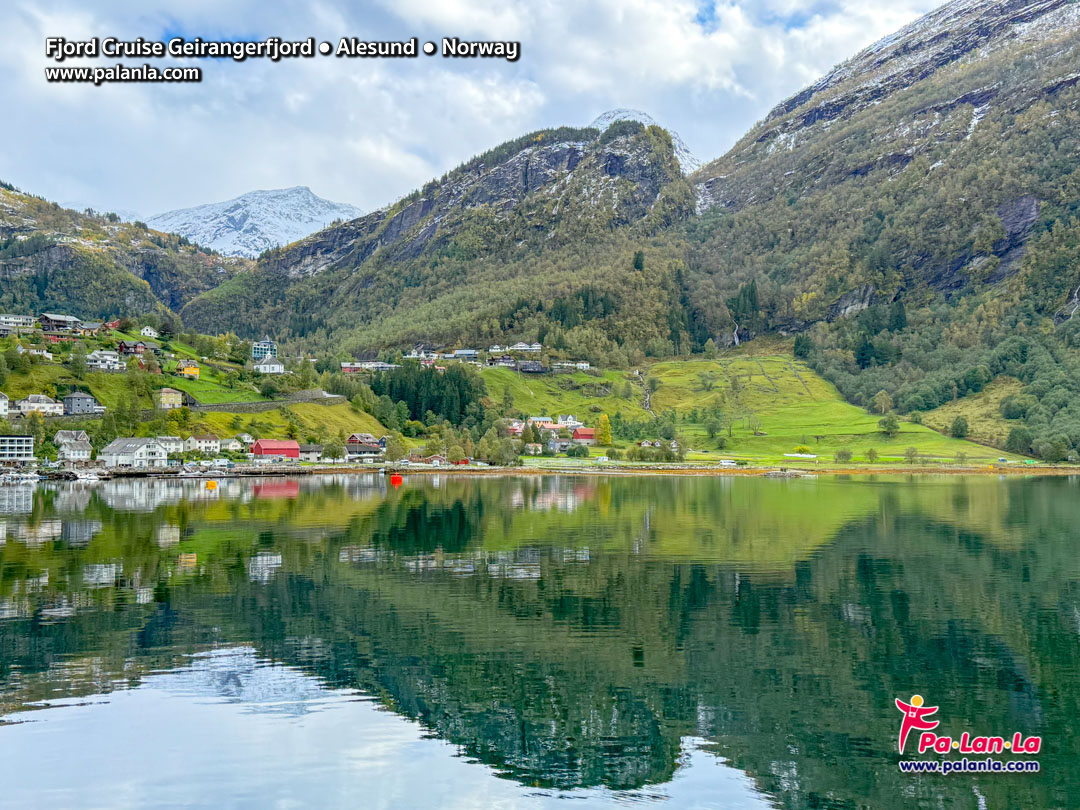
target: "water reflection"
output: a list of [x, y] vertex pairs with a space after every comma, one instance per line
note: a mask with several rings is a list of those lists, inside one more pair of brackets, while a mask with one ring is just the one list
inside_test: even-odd
[[[89, 784], [116, 777], [130, 753], [144, 764], [124, 777], [144, 804], [174, 804], [184, 787], [209, 800], [216, 788], [243, 805], [293, 795], [306, 804], [354, 804], [358, 792], [390, 805], [500, 801], [533, 805], [581, 794], [596, 802], [669, 800], [675, 806], [896, 807], [922, 802], [936, 806], [1069, 806], [1076, 784], [1080, 594], [1075, 538], [1078, 482], [1066, 479], [891, 479], [778, 481], [698, 478], [414, 477], [395, 490], [379, 475], [252, 480], [137, 480], [41, 487], [0, 502], [0, 710], [0, 757], [17, 775], [12, 794], [28, 804], [80, 805], [75, 794], [42, 786], [43, 763], [78, 742], [85, 748], [137, 717], [154, 718], [143, 734], [154, 746], [65, 766]], [[1021, 730], [1045, 739], [1041, 775], [918, 778], [898, 773], [894, 696], [929, 695], [953, 728]], [[261, 785], [240, 743], [256, 733], [269, 781]], [[358, 740], [386, 733], [408, 742], [350, 754]], [[188, 766], [178, 775], [168, 754], [181, 748]], [[418, 761], [447, 783], [436, 787], [415, 768]], [[313, 784], [312, 770], [333, 782], [341, 794]], [[317, 728], [331, 737], [305, 752]]]

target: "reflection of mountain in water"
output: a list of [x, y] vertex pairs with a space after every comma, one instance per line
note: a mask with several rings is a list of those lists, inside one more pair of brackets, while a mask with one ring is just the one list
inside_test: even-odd
[[[198, 658], [187, 675], [194, 691], [294, 712], [318, 697], [290, 684], [292, 669], [259, 666], [262, 656], [315, 675], [330, 688], [360, 689], [521, 783], [562, 788], [595, 785], [628, 788], [668, 781], [677, 767], [681, 739], [698, 736], [788, 807], [903, 806], [912, 793], [930, 803], [970, 805], [971, 780], [913, 782], [896, 770], [893, 696], [930, 691], [952, 728], [1022, 729], [1054, 741], [1038, 778], [979, 783], [991, 806], [1043, 806], [1076, 787], [1069, 763], [1080, 751], [1070, 723], [1080, 709], [1078, 560], [1072, 550], [1076, 485], [1068, 480], [911, 482], [796, 482], [647, 479], [504, 479], [412, 483], [399, 492], [382, 490], [377, 480], [330, 482], [289, 499], [253, 499], [246, 488], [212, 502], [194, 498], [156, 505], [150, 514], [117, 510], [95, 496], [82, 515], [58, 517], [49, 493], [39, 494], [30, 514], [13, 519], [48, 538], [36, 544], [8, 535], [0, 565], [0, 700], [11, 708], [49, 694], [95, 694], [117, 675], [175, 668], [189, 649], [250, 642], [251, 649]], [[86, 546], [65, 544], [63, 521], [99, 521], [102, 528]]]

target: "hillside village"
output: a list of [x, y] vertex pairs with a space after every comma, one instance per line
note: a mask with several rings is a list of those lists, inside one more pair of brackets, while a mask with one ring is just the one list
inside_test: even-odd
[[[315, 388], [316, 382], [334, 382], [327, 365], [317, 377], [316, 358], [297, 357], [289, 369], [269, 335], [255, 342], [177, 334], [170, 328], [120, 318], [108, 321], [85, 321], [67, 314], [46, 312], [39, 315], [0, 314], [0, 383], [12, 393], [0, 392], [0, 434], [0, 464], [13, 467], [41, 463], [45, 468], [89, 474], [91, 470], [124, 471], [223, 469], [271, 464], [368, 464], [386, 462], [435, 466], [484, 464], [468, 436], [450, 445], [427, 425], [408, 424], [404, 432], [387, 430], [382, 422], [396, 423], [394, 418], [356, 420], [371, 431], [338, 429], [335, 435], [307, 436], [292, 423], [285, 426], [286, 437], [273, 436], [281, 431], [255, 417], [247, 422], [254, 427], [227, 435], [204, 429], [197, 415], [276, 402], [276, 396], [333, 410], [364, 410], [341, 395]], [[340, 361], [337, 370], [351, 388], [356, 378], [391, 372], [410, 362], [428, 374], [444, 375], [448, 365], [510, 369], [525, 375], [589, 370], [589, 362], [541, 360], [542, 344], [521, 342], [487, 349], [431, 350], [421, 347], [394, 357], [399, 363], [373, 360]], [[514, 463], [517, 457], [563, 454], [585, 456], [597, 442], [596, 431], [571, 415], [507, 417], [492, 429], [499, 439], [513, 441], [484, 454], [488, 463]], [[600, 435], [610, 444], [610, 424], [604, 416]], [[239, 429], [246, 423], [237, 411], [228, 426]]]

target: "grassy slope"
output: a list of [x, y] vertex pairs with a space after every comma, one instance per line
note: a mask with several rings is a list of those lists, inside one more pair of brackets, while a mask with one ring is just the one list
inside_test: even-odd
[[[831, 461], [836, 450], [850, 449], [856, 461], [872, 446], [884, 461], [901, 459], [907, 447], [916, 447], [922, 456], [951, 459], [964, 452], [970, 460], [992, 460], [1002, 455], [999, 451], [942, 435], [927, 427], [901, 421], [901, 432], [890, 440], [878, 428], [878, 417], [846, 402], [831, 384], [789, 354], [761, 353], [757, 347], [725, 355], [715, 361], [702, 360], [663, 362], [651, 366], [647, 373], [661, 382], [651, 401], [654, 412], [672, 409], [681, 414], [693, 409], [718, 404], [735, 419], [725, 453], [734, 457], [749, 457], [781, 461], [799, 445], [809, 446], [812, 452]], [[716, 443], [709, 441], [701, 425], [679, 426], [695, 448], [716, 448]], [[699, 374], [716, 374], [715, 388], [704, 391]], [[755, 436], [749, 426], [752, 415], [759, 419], [762, 435]], [[737, 376], [742, 389], [737, 398], [732, 394], [732, 380]]]
[[924, 416], [924, 423], [940, 431], [948, 432], [955, 418], [960, 415], [966, 418], [969, 428], [969, 438], [975, 441], [984, 442], [995, 441], [1003, 445], [1011, 428], [1018, 424], [1002, 418], [999, 408], [1001, 401], [1008, 396], [1022, 393], [1024, 386], [1020, 381], [1003, 375], [991, 382], [978, 394], [959, 399], [927, 412]]
[[[334, 439], [342, 432], [347, 435], [353, 432], [370, 432], [377, 436], [385, 434], [386, 430], [372, 415], [357, 411], [347, 404], [326, 406], [310, 403], [289, 405], [287, 409], [297, 417], [303, 428], [297, 440], [304, 442], [309, 437], [325, 440]], [[196, 424], [220, 437], [230, 437], [246, 429], [254, 420], [259, 426], [258, 435], [268, 438], [286, 438], [288, 421], [279, 409], [253, 414], [236, 414], [221, 412], [198, 412], [193, 418]], [[240, 417], [241, 427], [232, 427], [235, 416]]]
[[[501, 402], [504, 390], [509, 387], [513, 397], [515, 408], [529, 415], [547, 415], [572, 414], [590, 425], [600, 411], [610, 414], [621, 411], [625, 417], [636, 420], [648, 416], [641, 406], [641, 386], [635, 386], [634, 397], [628, 400], [618, 395], [631, 377], [623, 372], [605, 370], [599, 378], [583, 372], [538, 376], [522, 374], [507, 368], [484, 368], [481, 373], [491, 398], [497, 403]], [[609, 389], [611, 393], [603, 396], [601, 389]], [[599, 411], [592, 411], [595, 406]]]

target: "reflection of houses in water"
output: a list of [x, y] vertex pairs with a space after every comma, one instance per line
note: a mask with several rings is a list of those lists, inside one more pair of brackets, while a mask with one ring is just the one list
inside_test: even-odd
[[162, 524], [157, 527], [155, 536], [158, 546], [163, 548], [178, 544], [181, 539], [181, 531], [179, 526], [171, 524]]
[[485, 573], [490, 577], [500, 579], [538, 579], [542, 572], [541, 562], [546, 557], [561, 563], [578, 563], [587, 564], [590, 560], [589, 548], [558, 548], [544, 549], [528, 547], [514, 550], [493, 552], [483, 551], [461, 554], [448, 554], [441, 552], [418, 555], [398, 555], [391, 551], [369, 547], [347, 546], [339, 551], [339, 562], [357, 565], [396, 564], [411, 574], [422, 574], [428, 572], [438, 572], [456, 576], [473, 576], [479, 573]]
[[250, 581], [265, 584], [270, 582], [278, 570], [282, 567], [283, 559], [281, 554], [270, 552], [259, 552], [248, 560], [248, 573]]
[[61, 536], [63, 525], [61, 520], [53, 518], [43, 520], [36, 524], [24, 524], [18, 532], [20, 538], [28, 547], [37, 547], [49, 542], [57, 541]]
[[102, 529], [102, 522], [98, 520], [63, 520], [61, 532], [61, 540], [70, 546], [81, 547], [88, 545]]
[[6, 545], [7, 533], [7, 523], [3, 521], [0, 521], [0, 546]]
[[82, 513], [89, 506], [93, 492], [93, 486], [80, 482], [74, 482], [50, 487], [56, 492], [53, 504], [57, 511], [62, 512]]
[[572, 512], [592, 498], [595, 493], [595, 485], [590, 482], [579, 483], [568, 488], [561, 486], [557, 478], [549, 482], [543, 482], [541, 488], [531, 489], [525, 485], [520, 486], [511, 493], [510, 504], [512, 508], [528, 508], [536, 510], [546, 510], [554, 508], [566, 512]]
[[18, 514], [32, 512], [35, 487], [32, 483], [28, 485], [0, 485], [0, 514]]
[[258, 499], [294, 499], [298, 497], [300, 492], [299, 480], [294, 479], [270, 479], [270, 480], [254, 485], [251, 493]]
[[116, 563], [107, 563], [105, 564], [88, 564], [83, 567], [82, 578], [83, 585], [90, 588], [110, 587], [114, 585], [123, 570], [122, 564]]

